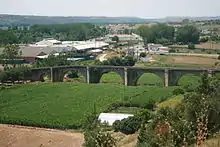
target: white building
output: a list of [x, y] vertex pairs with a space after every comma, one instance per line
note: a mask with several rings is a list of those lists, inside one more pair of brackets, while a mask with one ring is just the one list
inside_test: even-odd
[[101, 113], [98, 118], [99, 121], [100, 119], [101, 123], [107, 123], [109, 125], [113, 125], [113, 123], [117, 120], [121, 120], [129, 117], [133, 117], [135, 115], [130, 114], [126, 114], [112, 113]]
[[55, 45], [62, 44], [62, 42], [54, 39], [52, 38], [46, 38], [48, 39], [43, 39], [42, 41], [35, 43], [35, 45], [40, 46], [51, 46]]
[[117, 36], [119, 39], [119, 41], [127, 41], [131, 40], [136, 41], [142, 41], [143, 40], [139, 35], [135, 34], [130, 34], [132, 35], [126, 34], [115, 34], [111, 35], [106, 35], [107, 40], [109, 37], [110, 39], [114, 37], [115, 36]]

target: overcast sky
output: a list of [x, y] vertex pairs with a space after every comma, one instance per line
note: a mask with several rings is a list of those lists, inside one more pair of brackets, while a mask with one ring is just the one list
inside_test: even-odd
[[133, 16], [145, 18], [159, 18], [169, 16], [220, 16], [220, 0], [0, 0], [0, 13], [9, 14], [22, 14], [37, 15], [60, 16]]

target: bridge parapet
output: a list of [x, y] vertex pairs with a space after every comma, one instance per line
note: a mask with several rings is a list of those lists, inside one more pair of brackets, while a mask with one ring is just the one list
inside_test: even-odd
[[32, 80], [33, 81], [40, 81], [43, 75], [47, 73], [51, 76], [51, 81], [54, 82], [62, 82], [63, 80], [64, 75], [69, 71], [75, 71], [79, 72], [83, 75], [86, 80], [88, 84], [93, 83], [99, 83], [101, 78], [103, 74], [110, 72], [114, 72], [121, 76], [126, 86], [133, 86], [137, 85], [137, 82], [140, 77], [145, 73], [152, 73], [163, 79], [165, 87], [166, 86], [175, 86], [177, 85], [179, 80], [183, 75], [188, 74], [200, 75], [200, 74], [205, 72], [211, 75], [215, 74], [220, 73], [220, 69], [210, 69], [194, 68], [196, 69], [188, 68], [169, 68], [152, 67], [147, 68], [135, 67], [110, 66], [59, 66], [55, 67], [37, 68], [29, 70], [29, 72], [30, 72], [26, 78], [28, 79], [28, 78]]

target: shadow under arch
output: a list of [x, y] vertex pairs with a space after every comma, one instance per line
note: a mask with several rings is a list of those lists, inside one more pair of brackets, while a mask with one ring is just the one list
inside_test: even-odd
[[62, 82], [69, 82], [82, 83], [86, 83], [86, 78], [83, 74], [83, 73], [78, 70], [72, 69], [67, 70], [63, 71], [62, 76], [61, 74]]
[[48, 70], [48, 72], [44, 72], [40, 74], [39, 81], [42, 82], [51, 82], [51, 74]]

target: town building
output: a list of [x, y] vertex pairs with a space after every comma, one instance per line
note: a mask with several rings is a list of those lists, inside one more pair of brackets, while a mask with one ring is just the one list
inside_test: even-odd
[[140, 35], [134, 34], [130, 34], [132, 35], [126, 34], [112, 34], [110, 35], [106, 35], [105, 37], [106, 39], [110, 39], [114, 37], [115, 36], [117, 36], [119, 39], [119, 41], [131, 41], [129, 40], [136, 41], [143, 41], [142, 37], [138, 36]]
[[90, 41], [64, 41], [62, 42], [54, 39], [48, 38], [50, 39], [44, 39], [41, 41], [34, 44], [27, 45], [23, 46], [20, 46], [20, 49], [22, 53], [22, 55], [21, 55], [25, 62], [30, 63], [34, 62], [38, 59], [42, 59], [46, 58], [50, 55], [58, 55], [61, 53], [65, 53], [74, 51], [79, 52], [87, 53], [92, 54], [96, 54], [96, 55], [103, 52], [103, 50], [107, 49], [109, 45], [109, 44], [102, 41], [88, 40]]

